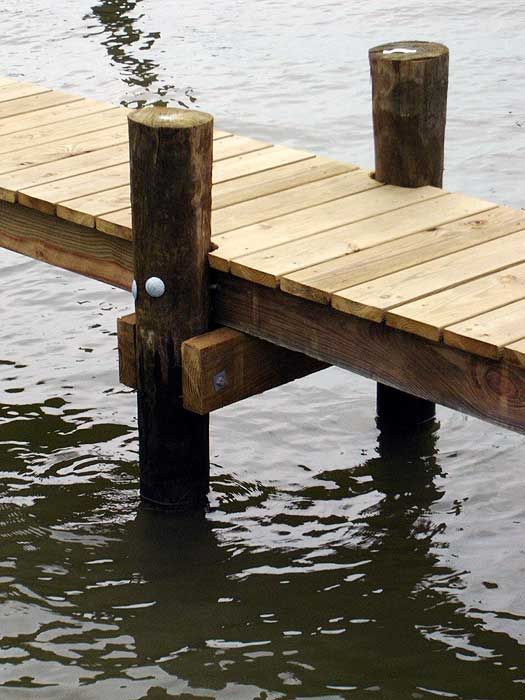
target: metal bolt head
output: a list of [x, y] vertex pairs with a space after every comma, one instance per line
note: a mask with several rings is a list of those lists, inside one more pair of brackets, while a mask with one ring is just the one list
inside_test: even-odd
[[161, 278], [157, 277], [151, 277], [147, 279], [145, 285], [145, 289], [149, 296], [156, 298], [161, 297], [165, 292], [165, 284]]
[[131, 292], [134, 300], [136, 300], [138, 295], [138, 289], [136, 280], [133, 280], [131, 287]]
[[215, 392], [219, 392], [227, 386], [228, 382], [226, 370], [223, 370], [214, 375], [213, 380], [213, 385]]

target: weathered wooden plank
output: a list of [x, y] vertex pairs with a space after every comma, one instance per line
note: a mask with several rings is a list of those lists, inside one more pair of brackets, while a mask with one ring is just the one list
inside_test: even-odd
[[[293, 352], [229, 328], [222, 327], [185, 341], [182, 345], [182, 382], [184, 407], [188, 410], [203, 415], [254, 395], [271, 389], [325, 368], [326, 364], [299, 353]], [[131, 314], [118, 320], [118, 337], [120, 372], [120, 382], [132, 388], [136, 388], [135, 351], [135, 315]]]
[[96, 218], [95, 222], [96, 229], [109, 235], [132, 239], [132, 228], [131, 209], [123, 209], [118, 211], [108, 213]]
[[[69, 200], [56, 204], [56, 215], [61, 218], [77, 223], [94, 229], [97, 217], [101, 216], [125, 209], [129, 209], [130, 205], [130, 190], [129, 186], [124, 186], [111, 189], [74, 199]], [[130, 229], [131, 223], [130, 218], [126, 218], [126, 229]]]
[[[362, 281], [431, 259], [474, 243], [470, 230], [463, 233], [441, 228], [443, 224], [496, 206], [488, 202], [458, 194], [448, 194], [319, 234], [303, 238], [249, 255], [233, 259], [230, 268], [232, 273], [268, 286], [278, 286], [280, 278], [302, 269], [364, 249], [367, 253], [359, 253], [345, 261], [347, 276], [341, 287], [349, 286], [351, 276], [355, 275]], [[334, 269], [339, 270], [342, 260], [334, 260]], [[420, 235], [410, 235], [422, 230]], [[331, 284], [336, 281], [329, 277]], [[471, 229], [478, 225], [471, 224]]]
[[382, 187], [351, 195], [340, 199], [286, 215], [264, 222], [225, 233], [217, 239], [218, 249], [210, 255], [210, 263], [217, 269], [227, 271], [232, 259], [288, 242], [382, 213], [407, 206], [414, 203], [444, 195], [443, 191], [437, 188], [427, 187], [408, 189], [390, 186]]
[[266, 342], [228, 328], [221, 328], [189, 340], [182, 344], [183, 378], [183, 399], [185, 409], [204, 415], [212, 411], [281, 385], [325, 368], [327, 365], [304, 355]]
[[380, 183], [371, 178], [368, 172], [361, 170], [357, 170], [295, 187], [284, 191], [263, 196], [234, 205], [216, 210], [212, 216], [212, 234], [217, 235], [246, 226], [254, 224], [321, 204], [339, 199], [348, 195], [380, 187]]
[[213, 208], [217, 209], [237, 204], [252, 199], [287, 190], [302, 185], [313, 182], [358, 169], [356, 165], [342, 163], [321, 157], [316, 156], [308, 159], [279, 166], [270, 170], [265, 170], [215, 184], [213, 191]]
[[[216, 184], [213, 189], [213, 199], [212, 208], [217, 209], [270, 194], [327, 178], [357, 169], [356, 166], [347, 165], [326, 159], [317, 157], [309, 160], [279, 167], [275, 169]], [[56, 210], [57, 216], [88, 226], [95, 226], [95, 218], [130, 207], [129, 185], [93, 192], [67, 200], [60, 200]], [[129, 216], [124, 214], [126, 235], [130, 220]], [[115, 227], [120, 233], [122, 224]]]
[[59, 180], [86, 173], [93, 173], [109, 166], [127, 163], [129, 159], [129, 147], [127, 143], [106, 148], [90, 153], [83, 154], [41, 165], [33, 166], [17, 172], [0, 175], [0, 199], [10, 202], [16, 201], [18, 191]]
[[355, 193], [373, 189], [382, 186], [368, 175], [364, 170], [355, 170], [351, 172], [288, 189], [283, 192], [278, 192], [227, 207], [223, 207], [215, 211], [212, 216], [212, 234], [216, 236], [229, 231], [265, 221], [297, 211], [342, 198]]
[[4, 86], [0, 86], [0, 103], [19, 99], [51, 92], [51, 89], [46, 87], [36, 85], [29, 83], [15, 83], [13, 84], [8, 84]]
[[[280, 281], [281, 288], [289, 293], [323, 303], [329, 303], [332, 293], [359, 283], [409, 267], [457, 251], [504, 236], [525, 228], [525, 213], [503, 207], [498, 207], [476, 215], [406, 237], [381, 245], [366, 251], [348, 255], [281, 276]], [[381, 223], [382, 228], [388, 236], [388, 214]], [[316, 249], [330, 244], [327, 240], [316, 240]], [[429, 212], [439, 200], [431, 200], [428, 204]], [[394, 224], [392, 230], [397, 231]]]
[[303, 161], [314, 158], [313, 154], [307, 152], [280, 146], [272, 146], [265, 149], [222, 161], [214, 166], [213, 179], [213, 183], [221, 182], [242, 177], [246, 175], [272, 169], [287, 164]]
[[135, 314], [131, 313], [123, 317], [117, 319], [118, 352], [119, 358], [119, 379], [121, 383], [133, 389], [137, 389], [136, 356], [136, 325]]
[[129, 290], [133, 276], [133, 251], [131, 242], [121, 239], [107, 236], [98, 232], [28, 209], [17, 204], [10, 204], [0, 201], [0, 246], [59, 267]]
[[54, 214], [58, 203], [79, 197], [84, 197], [86, 193], [103, 191], [115, 189], [124, 184], [129, 198], [129, 163], [127, 158], [123, 163], [98, 170], [95, 177], [92, 171], [20, 190], [17, 195], [19, 203], [38, 210], [48, 214]]
[[525, 373], [519, 368], [505, 361], [480, 358], [455, 348], [435, 343], [390, 327], [345, 314], [298, 297], [285, 296], [281, 291], [265, 287], [222, 273], [214, 273], [218, 285], [214, 301], [214, 318], [216, 322], [362, 375], [420, 397], [525, 433]]
[[59, 124], [48, 124], [3, 136], [0, 135], [0, 167], [4, 169], [4, 159], [1, 154], [6, 154], [11, 152], [29, 148], [33, 149], [52, 142], [62, 142], [66, 139], [127, 123], [127, 110], [123, 108], [108, 108], [104, 111], [100, 111], [69, 119]]
[[127, 123], [122, 121], [119, 125], [101, 129], [93, 132], [81, 134], [67, 139], [54, 141], [46, 144], [27, 148], [4, 154], [0, 156], [0, 175], [23, 171], [32, 167], [69, 159], [76, 156], [102, 150], [116, 145], [127, 144]]
[[82, 98], [55, 91], [50, 91], [39, 94], [8, 101], [0, 103], [0, 119], [22, 115], [31, 112], [43, 110], [47, 108], [74, 102], [81, 101]]
[[495, 272], [525, 260], [525, 231], [519, 231], [502, 238], [475, 246], [377, 279], [336, 292], [332, 295], [331, 302], [334, 307], [342, 311], [375, 321], [383, 320], [385, 312], [396, 306], [416, 300], [430, 294], [455, 286], [491, 272]]
[[520, 340], [506, 346], [502, 348], [502, 355], [505, 360], [522, 368], [525, 368], [525, 338]]
[[486, 357], [496, 358], [501, 355], [501, 348], [523, 338], [525, 334], [525, 298], [520, 300], [468, 319], [468, 320], [449, 326], [443, 330], [443, 340], [446, 344]]
[[246, 137], [233, 135], [226, 139], [222, 139], [214, 144], [213, 158], [214, 162], [253, 152], [261, 151], [266, 149], [272, 147], [272, 144]]
[[[266, 149], [220, 161], [215, 163], [212, 176], [214, 185], [233, 179], [239, 179], [251, 174], [270, 171], [283, 165], [307, 161], [314, 158], [313, 154], [283, 147], [273, 146]], [[97, 229], [111, 235], [131, 238], [131, 210], [122, 210], [97, 217], [96, 222]]]
[[505, 314], [505, 305], [525, 298], [525, 264], [519, 264], [494, 274], [490, 274], [458, 286], [423, 298], [417, 301], [397, 307], [386, 313], [386, 323], [393, 327], [437, 341], [441, 338], [443, 328], [468, 319], [474, 316], [502, 307], [501, 312]]
[[0, 120], [0, 136], [3, 137], [20, 132], [27, 132], [28, 134], [48, 126], [54, 127], [60, 129], [63, 122], [76, 118], [116, 109], [113, 105], [93, 100], [79, 99], [76, 101], [58, 105], [59, 106], [50, 107], [20, 115], [4, 118]]

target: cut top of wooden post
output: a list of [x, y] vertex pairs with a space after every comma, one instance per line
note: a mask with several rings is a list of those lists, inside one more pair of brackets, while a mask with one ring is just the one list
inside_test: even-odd
[[381, 45], [370, 49], [369, 56], [372, 85], [372, 98], [375, 150], [375, 178], [381, 182], [406, 187], [418, 187], [426, 185], [441, 187], [442, 181], [448, 81], [448, 65], [449, 53], [447, 47], [441, 44], [413, 41]]

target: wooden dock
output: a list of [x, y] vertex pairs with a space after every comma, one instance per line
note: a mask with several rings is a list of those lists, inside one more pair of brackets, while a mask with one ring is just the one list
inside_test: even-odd
[[[267, 349], [285, 348], [284, 355], [262, 354], [268, 363], [289, 368], [281, 382], [331, 364], [349, 369], [420, 398], [433, 401], [523, 432], [525, 428], [525, 212], [433, 186], [405, 187], [383, 183], [357, 165], [330, 160], [310, 153], [216, 130], [213, 134], [211, 229], [211, 327], [223, 326], [269, 343]], [[130, 188], [128, 110], [37, 86], [1, 79], [0, 84], [0, 246], [128, 290], [136, 276]], [[199, 398], [202, 413], [279, 383], [279, 377], [248, 376], [250, 364], [248, 370], [230, 367], [227, 383], [242, 371], [238, 389], [222, 402]], [[129, 384], [136, 383], [134, 317], [122, 321], [121, 364], [134, 365], [127, 375]], [[236, 339], [222, 337], [223, 348], [202, 372], [216, 379]], [[295, 372], [287, 363], [286, 350], [294, 351]], [[195, 389], [195, 360], [187, 390]]]

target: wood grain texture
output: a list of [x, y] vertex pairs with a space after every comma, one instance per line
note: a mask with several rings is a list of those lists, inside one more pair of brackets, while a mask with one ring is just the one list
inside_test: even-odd
[[220, 328], [184, 342], [182, 346], [183, 380], [183, 399], [185, 408], [202, 415], [328, 367], [327, 365], [304, 355], [269, 343], [228, 328]]
[[284, 191], [270, 194], [216, 210], [212, 215], [212, 235], [219, 235], [228, 231], [236, 229], [331, 201], [356, 193], [380, 187], [379, 183], [372, 179], [366, 171], [358, 170], [287, 189]]
[[50, 107], [24, 114], [0, 119], [0, 137], [3, 137], [21, 132], [26, 132], [31, 133], [47, 126], [51, 126], [56, 129], [61, 127], [55, 126], [71, 119], [116, 109], [113, 105], [93, 100], [83, 99], [79, 99], [75, 101]]
[[108, 108], [104, 111], [91, 113], [81, 116], [70, 118], [59, 124], [54, 123], [36, 127], [32, 129], [20, 131], [0, 137], [0, 167], [4, 172], [4, 154], [25, 149], [30, 149], [54, 142], [63, 142], [67, 139], [100, 130], [126, 124], [127, 110], [120, 108]]
[[509, 362], [525, 369], [525, 338], [524, 338], [502, 348], [502, 357]]
[[136, 353], [136, 327], [135, 314], [132, 313], [117, 319], [118, 352], [119, 358], [119, 381], [126, 386], [135, 389], [137, 388]]
[[[432, 295], [411, 303], [397, 307], [386, 314], [386, 324], [437, 341], [441, 339], [443, 328], [466, 320], [470, 318], [525, 298], [525, 263], [507, 268], [501, 272], [487, 275], [472, 281]], [[505, 308], [501, 308], [501, 313], [505, 314]]]
[[[328, 367], [329, 366], [302, 354], [290, 351], [229, 328], [222, 327], [183, 342], [181, 347], [183, 400], [184, 406], [187, 410], [203, 415]], [[128, 387], [136, 389], [136, 359], [135, 314], [130, 314], [118, 320], [119, 373], [120, 381]]]
[[[354, 275], [362, 281], [431, 259], [474, 243], [462, 236], [440, 227], [450, 221], [494, 206], [493, 204], [459, 194], [449, 194], [433, 199], [311, 236], [297, 240], [232, 260], [231, 267], [232, 273], [268, 286], [276, 286], [283, 277], [286, 285], [286, 278], [298, 270], [303, 270], [302, 279], [308, 280], [308, 269], [313, 267], [312, 276], [317, 273], [316, 265], [333, 260], [333, 277], [328, 272], [331, 268], [328, 262], [323, 269], [327, 272], [327, 282], [321, 282], [322, 302], [326, 299], [326, 285], [333, 292], [339, 283], [342, 288], [351, 284]], [[356, 253], [346, 260], [336, 259]], [[346, 275], [341, 275], [343, 262]], [[410, 235], [422, 231], [420, 235]]]
[[[444, 45], [425, 42], [400, 42], [372, 48], [369, 53], [372, 93], [375, 153], [375, 177], [381, 182], [408, 187], [427, 185], [441, 186], [442, 180], [447, 98], [449, 51]], [[409, 49], [410, 53], [396, 52], [398, 48]]]
[[[283, 165], [307, 161], [314, 158], [313, 154], [283, 147], [273, 146], [269, 148], [220, 161], [214, 164], [212, 179], [214, 185], [232, 180], [239, 180], [248, 175], [270, 171]], [[96, 217], [96, 228], [110, 235], [131, 238], [131, 210], [123, 210]]]
[[317, 156], [311, 158], [278, 166], [270, 170], [265, 170], [215, 184], [212, 193], [213, 208], [217, 209], [260, 197], [283, 191], [302, 185], [313, 182], [358, 169], [355, 165], [342, 163], [325, 158]]
[[[525, 228], [525, 213], [505, 207], [497, 207], [474, 216], [469, 217], [436, 227], [374, 247], [369, 250], [318, 264], [293, 273], [283, 275], [280, 279], [281, 288], [289, 293], [323, 303], [329, 303], [333, 293], [345, 288], [425, 262], [485, 242], [508, 235]], [[380, 227], [386, 233], [404, 230], [398, 227], [397, 212], [383, 217]], [[366, 240], [370, 243], [369, 232], [366, 228], [362, 233], [355, 231], [351, 240]], [[429, 214], [439, 200], [433, 200], [428, 203]], [[316, 243], [316, 247], [328, 247], [329, 243], [324, 240]], [[398, 214], [405, 214], [408, 210], [401, 210]], [[388, 221], [392, 221], [390, 229]]]
[[93, 153], [120, 144], [127, 144], [128, 140], [127, 133], [127, 123], [121, 120], [119, 125], [101, 129], [93, 132], [81, 134], [67, 139], [54, 141], [50, 143], [30, 147], [6, 153], [0, 156], [0, 174], [20, 172], [32, 167], [64, 160], [85, 154]]
[[81, 174], [90, 173], [115, 165], [129, 162], [129, 147], [127, 143], [118, 145], [109, 147], [96, 151], [44, 164], [26, 168], [17, 172], [0, 175], [0, 199], [11, 202], [16, 201], [17, 193], [22, 190], [39, 185], [46, 184]]
[[442, 195], [443, 191], [432, 187], [424, 187], [416, 189], [406, 189], [397, 187], [386, 186], [358, 193], [333, 201], [289, 214], [267, 221], [249, 226], [221, 235], [217, 240], [218, 248], [210, 256], [210, 263], [217, 269], [228, 271], [232, 259], [285, 243], [379, 214]]
[[130, 241], [109, 237], [101, 233], [78, 226], [21, 206], [0, 202], [0, 246], [16, 252], [36, 259], [124, 289], [129, 290], [133, 276], [133, 250]]
[[51, 92], [50, 88], [36, 85], [29, 83], [12, 83], [0, 87], [0, 103], [15, 100], [45, 93]]
[[[140, 472], [140, 493], [144, 500], [179, 510], [199, 510], [205, 506], [209, 484], [209, 416], [201, 416], [183, 409], [181, 345], [184, 340], [208, 331], [210, 315], [207, 254], [210, 248], [213, 118], [208, 114], [186, 110], [159, 108], [146, 108], [129, 115], [130, 175], [134, 248], [134, 270], [138, 293], [136, 301], [137, 390]], [[146, 283], [150, 277], [161, 278], [166, 290], [156, 298], [146, 292]]]
[[414, 395], [484, 419], [523, 433], [525, 429], [525, 375], [522, 369], [504, 361], [480, 358], [457, 349], [432, 342], [386, 326], [351, 316], [297, 297], [286, 297], [283, 292], [265, 287], [222, 273], [214, 273], [218, 286], [214, 300], [214, 318], [216, 322], [362, 375]]
[[[55, 213], [58, 203], [84, 196], [95, 188], [96, 192], [101, 192], [117, 188], [125, 184], [129, 198], [129, 163], [127, 157], [124, 162], [114, 166], [110, 166], [97, 170], [95, 178], [92, 171], [42, 184], [19, 190], [17, 194], [17, 198], [20, 204], [50, 214]], [[129, 209], [129, 219], [131, 222], [131, 209]]]
[[80, 101], [82, 98], [55, 91], [48, 91], [43, 93], [5, 102], [0, 102], [0, 119], [4, 119], [7, 117], [13, 117], [47, 109], [47, 108]]
[[481, 356], [496, 358], [500, 356], [503, 347], [523, 338], [525, 334], [525, 298], [470, 318], [463, 322], [451, 325], [443, 330], [443, 340], [446, 344], [463, 349]]
[[334, 293], [331, 298], [332, 305], [339, 310], [376, 321], [383, 320], [385, 312], [397, 306], [416, 300], [445, 289], [454, 287], [468, 281], [492, 272], [504, 269], [525, 260], [525, 230], [454, 253]]

